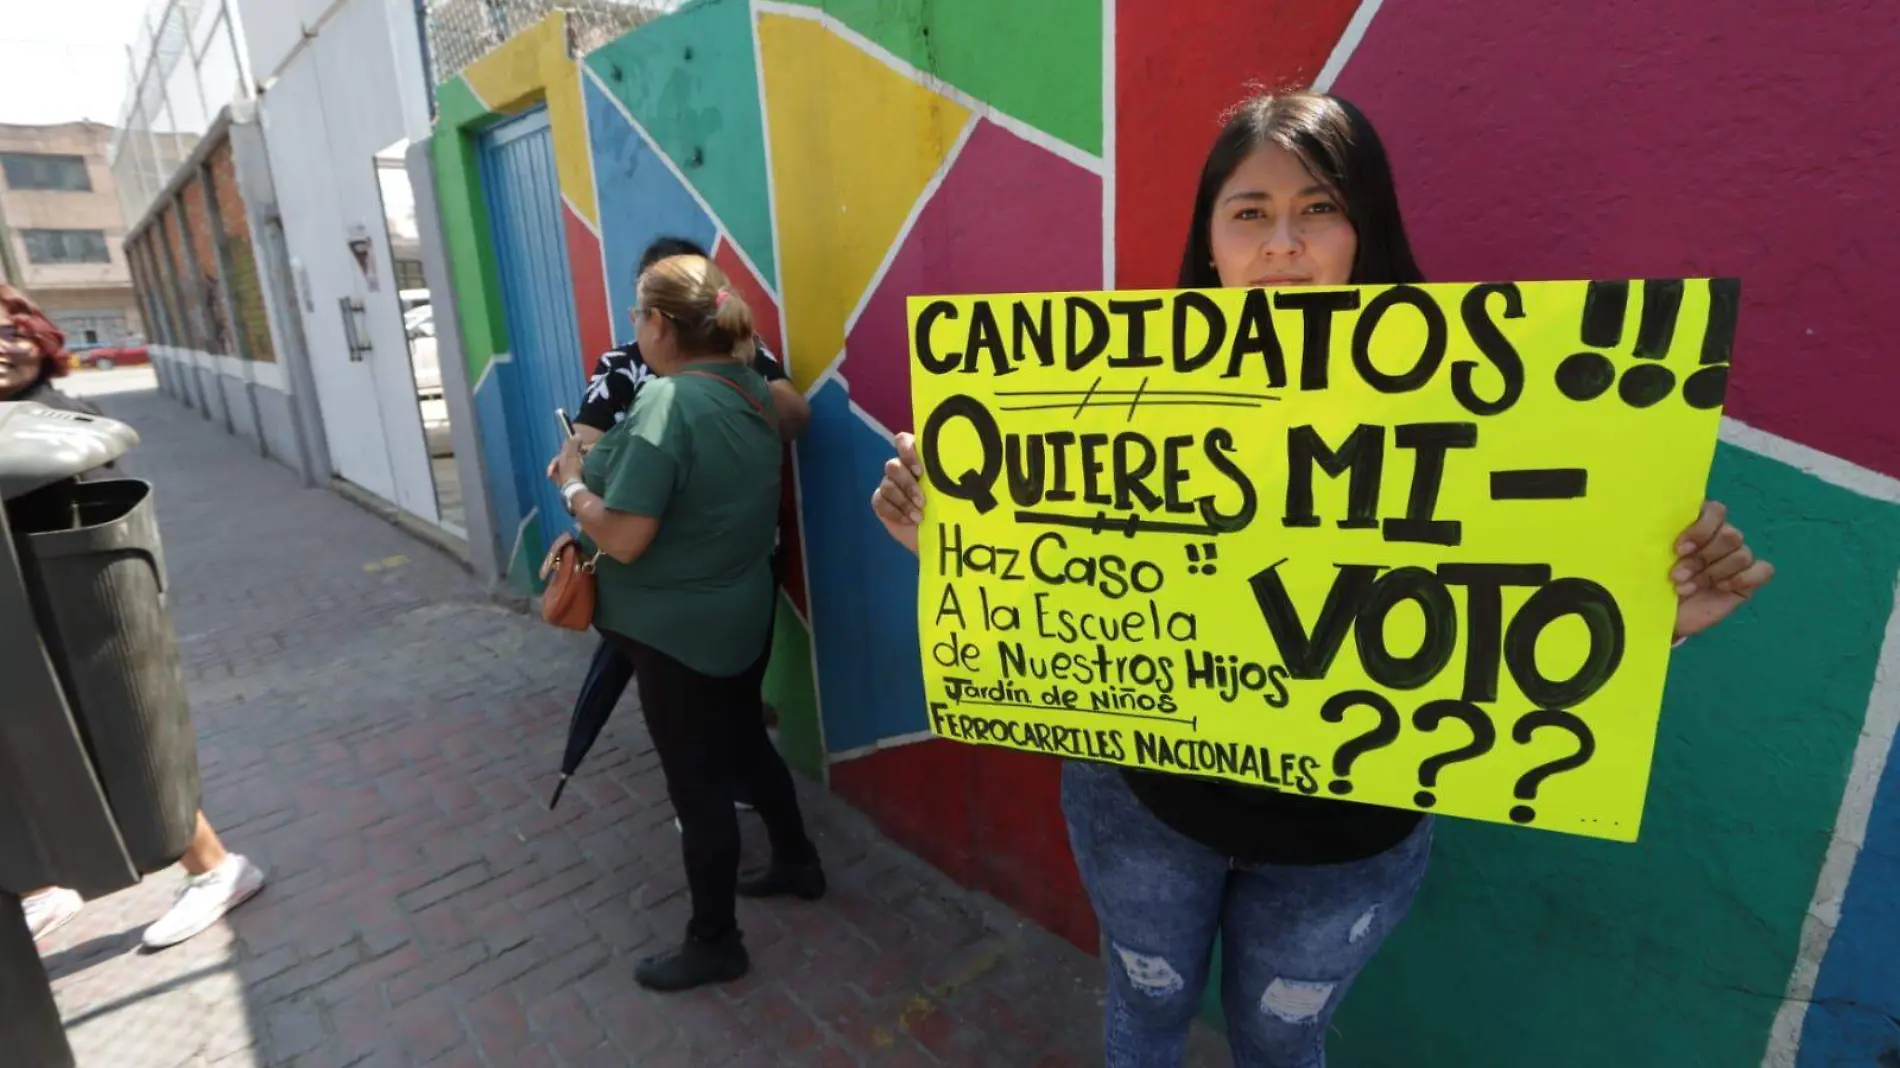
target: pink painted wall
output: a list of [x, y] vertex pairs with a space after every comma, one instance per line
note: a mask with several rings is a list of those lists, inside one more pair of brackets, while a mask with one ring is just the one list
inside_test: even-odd
[[1554, 4], [1475, 0], [1456, 4], [1399, 0], [1384, 4], [1334, 90], [1361, 105], [1376, 123], [1393, 157], [1414, 243], [1428, 276], [1437, 279], [1739, 275], [1745, 296], [1728, 414], [1761, 428], [1889, 473], [1900, 473], [1900, 303], [1886, 289], [1900, 271], [1900, 173], [1900, 86], [1889, 66], [1900, 53], [1900, 9], [1890, 0], [1850, 0], [1828, 6], [1826, 17], [1777, 0], [1723, 0], [1694, 4], [1623, 0]]
[[1303, 87], [1318, 74], [1358, 4], [1350, 0], [1118, 0], [1116, 6], [1116, 199], [1114, 214], [1118, 288], [1166, 288], [1174, 286], [1202, 159], [1221, 124], [1222, 113], [1256, 88]]

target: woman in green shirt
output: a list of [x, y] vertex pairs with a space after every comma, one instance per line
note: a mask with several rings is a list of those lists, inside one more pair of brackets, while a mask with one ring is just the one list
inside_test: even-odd
[[[763, 609], [775, 595], [770, 565], [780, 493], [781, 451], [770, 388], [749, 366], [754, 329], [751, 311], [715, 265], [699, 255], [663, 259], [640, 275], [634, 312], [641, 351], [659, 379], [645, 384], [630, 413], [582, 457], [579, 441], [570, 439], [550, 469], [591, 550], [598, 550], [596, 628], [633, 665], [642, 708], [680, 824], [693, 914], [682, 947], [639, 963], [636, 980], [652, 990], [680, 990], [739, 978], [750, 963], [736, 923], [735, 895], [820, 897], [826, 887], [815, 849], [805, 831], [790, 774], [758, 715], [759, 686], [768, 660], [768, 615]], [[769, 868], [740, 880], [740, 835], [731, 792], [735, 779], [751, 784], [774, 851]]]

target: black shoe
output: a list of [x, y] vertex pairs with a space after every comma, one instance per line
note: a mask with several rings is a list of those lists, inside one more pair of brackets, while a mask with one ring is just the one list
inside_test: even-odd
[[800, 865], [787, 867], [776, 864], [741, 876], [736, 888], [738, 896], [748, 898], [766, 898], [782, 896], [792, 896], [807, 901], [815, 901], [823, 897], [827, 889], [826, 879], [821, 865], [816, 859]]
[[711, 942], [702, 941], [689, 935], [682, 946], [669, 952], [641, 960], [635, 968], [636, 982], [643, 987], [660, 992], [677, 992], [717, 983], [731, 982], [744, 976], [749, 971], [749, 958], [739, 931], [735, 929], [722, 938]]

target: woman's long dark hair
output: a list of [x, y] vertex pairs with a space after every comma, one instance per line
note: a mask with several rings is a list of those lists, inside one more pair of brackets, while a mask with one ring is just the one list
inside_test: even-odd
[[1256, 96], [1243, 102], [1230, 113], [1204, 162], [1177, 284], [1179, 288], [1216, 288], [1221, 284], [1212, 259], [1210, 232], [1215, 199], [1241, 162], [1261, 146], [1276, 145], [1294, 154], [1314, 177], [1335, 190], [1356, 233], [1357, 247], [1350, 280], [1351, 284], [1395, 284], [1424, 282], [1405, 232], [1387, 154], [1370, 121], [1351, 103], [1325, 93], [1296, 92]]

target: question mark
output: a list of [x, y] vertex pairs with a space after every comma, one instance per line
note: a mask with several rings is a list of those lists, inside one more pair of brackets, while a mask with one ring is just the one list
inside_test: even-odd
[[1416, 711], [1413, 721], [1416, 729], [1432, 733], [1447, 719], [1461, 720], [1472, 733], [1472, 742], [1426, 759], [1419, 767], [1418, 780], [1422, 788], [1415, 796], [1417, 807], [1429, 809], [1435, 805], [1436, 799], [1430, 788], [1435, 787], [1441, 770], [1454, 764], [1474, 759], [1492, 750], [1496, 742], [1496, 730], [1489, 717], [1473, 703], [1455, 699], [1441, 699], [1427, 703]]
[[[1517, 780], [1514, 794], [1518, 799], [1527, 801], [1536, 799], [1539, 786], [1550, 777], [1582, 766], [1592, 758], [1596, 749], [1594, 736], [1584, 721], [1568, 711], [1538, 710], [1521, 717], [1513, 727], [1513, 738], [1519, 745], [1528, 744], [1537, 730], [1544, 727], [1558, 727], [1574, 736], [1580, 744], [1578, 750], [1569, 756], [1547, 762], [1528, 771]], [[1508, 815], [1513, 822], [1526, 825], [1535, 819], [1535, 811], [1528, 805], [1516, 805]]]
[[1402, 719], [1396, 708], [1381, 694], [1368, 690], [1353, 690], [1337, 694], [1326, 701], [1321, 710], [1321, 717], [1331, 723], [1343, 723], [1348, 708], [1363, 705], [1373, 708], [1379, 715], [1378, 725], [1340, 745], [1334, 754], [1333, 769], [1336, 778], [1328, 785], [1332, 793], [1343, 796], [1352, 792], [1352, 784], [1347, 778], [1355, 761], [1365, 753], [1391, 745], [1398, 738]]

